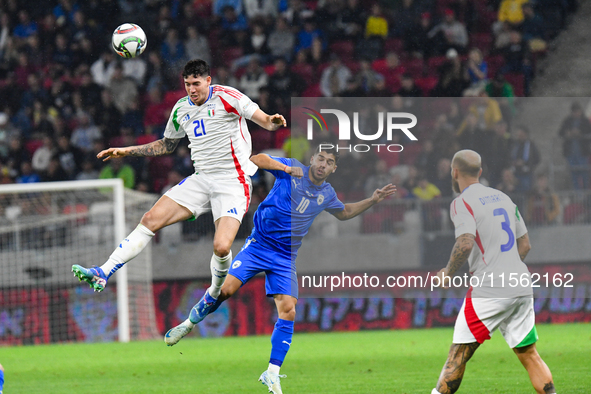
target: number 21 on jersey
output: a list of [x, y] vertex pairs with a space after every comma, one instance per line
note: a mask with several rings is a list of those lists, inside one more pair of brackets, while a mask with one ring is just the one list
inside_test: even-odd
[[194, 129], [194, 133], [195, 137], [200, 137], [198, 136], [206, 135], [204, 124], [204, 122], [201, 118], [201, 120], [197, 120], [193, 121], [193, 124], [197, 124], [196, 125]]

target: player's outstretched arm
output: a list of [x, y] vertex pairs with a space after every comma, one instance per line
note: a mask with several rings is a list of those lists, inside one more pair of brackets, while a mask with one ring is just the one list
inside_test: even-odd
[[111, 148], [102, 151], [97, 154], [97, 158], [102, 159], [105, 161], [115, 158], [121, 158], [126, 156], [143, 157], [149, 157], [165, 155], [173, 152], [176, 148], [181, 139], [172, 139], [164, 137], [164, 138], [147, 144], [135, 146], [125, 147]]
[[530, 243], [528, 234], [526, 233], [521, 237], [517, 239], [517, 246], [519, 255], [522, 261], [524, 261], [527, 255], [531, 249], [531, 245]]
[[450, 281], [444, 279], [448, 276], [452, 276], [467, 260], [471, 252], [475, 242], [475, 238], [473, 234], [466, 233], [461, 235], [457, 238], [451, 253], [447, 266], [439, 271], [437, 275], [440, 279], [440, 283], [442, 283], [444, 288], [449, 287], [444, 284]]
[[382, 201], [387, 197], [395, 194], [396, 190], [396, 185], [388, 184], [382, 188], [375, 190], [371, 197], [355, 203], [351, 203], [345, 204], [345, 209], [342, 211], [334, 214], [335, 217], [340, 220], [347, 220], [353, 218], [358, 215], [365, 211], [374, 205]]
[[251, 119], [253, 121], [260, 126], [268, 130], [273, 131], [277, 130], [280, 126], [287, 127], [287, 123], [285, 119], [282, 115], [278, 114], [270, 115], [266, 114], [263, 110], [257, 109], [253, 115]]
[[300, 179], [303, 175], [303, 169], [299, 167], [292, 167], [284, 164], [273, 159], [267, 154], [258, 154], [253, 156], [249, 159], [261, 169], [265, 170], [276, 171], [283, 171], [292, 176]]

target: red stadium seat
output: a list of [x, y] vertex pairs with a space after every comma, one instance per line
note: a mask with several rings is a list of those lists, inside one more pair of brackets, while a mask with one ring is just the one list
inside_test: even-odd
[[511, 84], [513, 88], [515, 95], [516, 96], [520, 97], [524, 97], [525, 96], [524, 91], [524, 86], [525, 82], [524, 79], [524, 75], [520, 73], [508, 73], [504, 75], [507, 82]]
[[428, 59], [427, 63], [428, 69], [429, 67], [430, 72], [437, 72], [439, 68], [447, 62], [447, 58], [444, 56], [435, 56], [437, 57], [432, 57]]
[[387, 72], [388, 68], [385, 59], [378, 59], [374, 61], [373, 60], [372, 66], [373, 70], [374, 70], [379, 73], [384, 74]]
[[402, 39], [395, 38], [391, 38], [386, 40], [384, 47], [384, 51], [387, 55], [388, 52], [394, 52], [398, 54], [399, 54], [404, 51], [404, 43]]
[[320, 84], [317, 83], [308, 87], [302, 94], [302, 97], [321, 97], [323, 96], [320, 89]]
[[231, 66], [232, 62], [237, 59], [243, 56], [243, 49], [240, 47], [230, 47], [225, 49], [224, 49], [221, 55], [222, 59], [221, 60], [223, 64], [227, 66]]
[[438, 82], [438, 78], [435, 76], [426, 76], [428, 77], [417, 78], [415, 81], [416, 86], [423, 92], [423, 96], [428, 97], [431, 91], [436, 87]]
[[156, 135], [152, 134], [144, 134], [146, 135], [141, 135], [137, 137], [136, 142], [139, 145], [147, 144], [155, 141], [158, 139]]
[[290, 128], [281, 128], [274, 132], [274, 148], [277, 149], [281, 149], [286, 139], [290, 137], [291, 133], [291, 132]]
[[410, 74], [413, 78], [418, 78], [422, 76], [423, 74], [424, 68], [424, 64], [423, 59], [419, 59], [413, 58], [414, 59], [410, 59], [403, 61], [401, 65], [404, 67], [406, 73]]
[[43, 145], [43, 141], [41, 140], [30, 140], [25, 143], [25, 147], [31, 156], [33, 155], [35, 151]]
[[177, 90], [173, 91], [170, 91], [165, 93], [164, 100], [163, 100], [168, 106], [172, 106], [173, 105], [181, 98], [187, 95], [186, 91], [184, 90]]
[[337, 54], [343, 62], [348, 62], [354, 59], [354, 43], [351, 41], [345, 40], [347, 41], [336, 41], [330, 45], [330, 51]]
[[262, 129], [256, 129], [251, 132], [252, 141], [257, 150], [261, 151], [274, 148], [274, 133], [268, 130]]
[[482, 53], [486, 56], [490, 51], [492, 47], [493, 43], [493, 37], [491, 33], [475, 33], [470, 36], [470, 46], [480, 49]]
[[312, 65], [308, 64], [294, 64], [291, 68], [292, 72], [300, 76], [305, 81], [309, 84], [312, 81], [317, 81], [320, 77], [315, 73]]
[[500, 68], [502, 67], [505, 62], [505, 61], [504, 57], [500, 55], [495, 55], [497, 56], [491, 56], [485, 57], [485, 60], [487, 64], [488, 68], [488, 76], [492, 79]]
[[264, 70], [266, 74], [270, 76], [271, 75], [275, 72], [275, 66], [272, 64], [264, 67]]

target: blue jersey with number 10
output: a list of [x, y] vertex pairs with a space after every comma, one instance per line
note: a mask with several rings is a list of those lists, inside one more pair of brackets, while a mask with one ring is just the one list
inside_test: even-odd
[[315, 219], [324, 209], [330, 213], [336, 213], [345, 209], [344, 204], [338, 199], [335, 191], [329, 183], [325, 182], [319, 186], [312, 183], [309, 177], [309, 168], [295, 159], [271, 157], [277, 161], [291, 167], [299, 167], [303, 169], [304, 176], [299, 179], [291, 176], [283, 171], [268, 171], [276, 177], [274, 185], [266, 198], [259, 206], [254, 215], [254, 228], [251, 236], [258, 242], [272, 249], [296, 255], [304, 237]]

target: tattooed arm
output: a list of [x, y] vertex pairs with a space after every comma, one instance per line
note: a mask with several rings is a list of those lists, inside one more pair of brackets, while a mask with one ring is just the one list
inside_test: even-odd
[[530, 243], [528, 234], [527, 233], [521, 237], [517, 239], [517, 246], [519, 254], [520, 257], [522, 261], [524, 261], [528, 253], [531, 249], [531, 245]]
[[465, 233], [461, 235], [457, 238], [454, 246], [448, 263], [445, 269], [446, 271], [446, 275], [450, 276], [454, 274], [466, 261], [471, 252], [474, 245], [475, 239], [474, 235]]
[[147, 144], [135, 146], [116, 148], [111, 148], [104, 150], [97, 154], [97, 158], [102, 159], [106, 161], [112, 158], [121, 158], [126, 156], [143, 157], [148, 157], [164, 155], [172, 153], [176, 148], [181, 139], [171, 139], [165, 137], [161, 139]]

